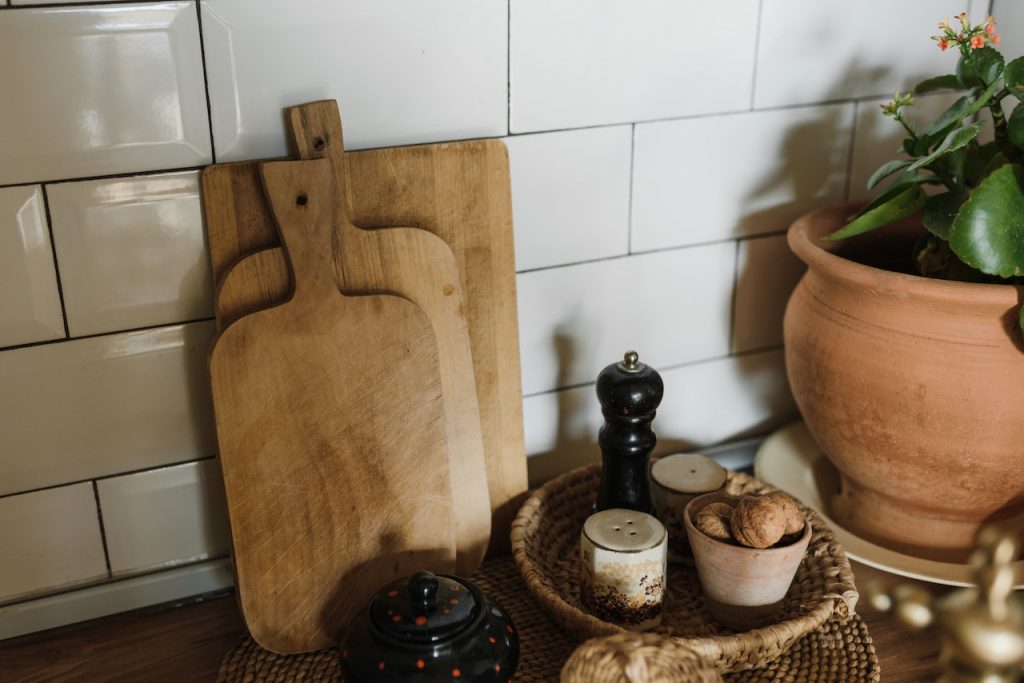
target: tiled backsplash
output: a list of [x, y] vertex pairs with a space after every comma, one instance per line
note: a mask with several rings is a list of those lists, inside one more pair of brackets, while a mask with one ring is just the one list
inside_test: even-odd
[[[927, 39], [937, 21], [964, 8], [961, 0], [637, 0], [625, 4], [587, 0], [442, 0], [412, 4], [394, 0], [188, 0], [91, 4], [66, 0], [15, 0], [0, 10], [0, 415], [0, 613], [0, 618], [50, 608], [51, 615], [0, 629], [2, 635], [223, 586], [227, 540], [205, 360], [213, 333], [211, 284], [196, 174], [204, 164], [286, 154], [282, 107], [321, 98], [339, 99], [349, 149], [498, 136], [508, 143], [512, 175], [526, 441], [534, 483], [595, 457], [600, 416], [592, 383], [599, 369], [632, 346], [663, 372], [667, 394], [655, 424], [663, 450], [709, 446], [765, 433], [795, 415], [783, 368], [781, 316], [802, 267], [788, 251], [783, 233], [793, 219], [810, 208], [863, 197], [865, 177], [898, 146], [899, 134], [876, 106], [893, 90], [953, 66]], [[1024, 2], [994, 0], [1009, 56], [1024, 51]], [[932, 114], [949, 101], [939, 95], [920, 98], [918, 110]], [[971, 0], [977, 16], [989, 11], [989, 0]]]

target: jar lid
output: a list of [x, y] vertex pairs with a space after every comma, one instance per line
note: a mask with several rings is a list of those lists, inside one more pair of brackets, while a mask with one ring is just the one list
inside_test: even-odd
[[697, 453], [666, 455], [654, 463], [651, 472], [652, 478], [663, 488], [683, 493], [702, 493], [716, 491], [725, 484], [728, 471], [712, 459]]
[[370, 620], [374, 627], [386, 635], [400, 641], [412, 643], [432, 643], [451, 637], [472, 623], [478, 611], [478, 602], [471, 589], [465, 584], [452, 577], [435, 575], [429, 572], [420, 572], [407, 579], [402, 579], [386, 586], [373, 600], [370, 607]]
[[654, 517], [645, 513], [627, 509], [614, 508], [595, 513], [590, 516], [584, 524], [583, 533], [594, 545], [617, 552], [639, 552], [653, 548], [664, 542], [667, 533], [664, 526]]

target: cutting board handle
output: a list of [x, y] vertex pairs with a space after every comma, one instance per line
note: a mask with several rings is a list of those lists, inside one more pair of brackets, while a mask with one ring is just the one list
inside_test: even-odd
[[322, 100], [288, 108], [287, 113], [293, 139], [299, 159], [329, 159], [336, 176], [336, 197], [343, 212], [347, 214], [347, 206], [345, 202], [345, 184], [342, 177], [344, 148], [343, 131], [339, 107], [336, 100]]
[[328, 160], [266, 162], [260, 169], [265, 195], [271, 207], [292, 274], [294, 284], [293, 301], [311, 300], [317, 297], [337, 297], [339, 293], [335, 275], [334, 256], [337, 247], [335, 226], [338, 215], [338, 206], [332, 194], [332, 179]]

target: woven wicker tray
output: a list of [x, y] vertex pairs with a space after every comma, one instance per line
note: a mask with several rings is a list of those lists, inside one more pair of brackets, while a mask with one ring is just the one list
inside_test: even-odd
[[[802, 508], [812, 527], [812, 540], [787, 596], [777, 623], [748, 632], [734, 633], [719, 625], [711, 616], [705, 604], [694, 568], [670, 565], [663, 624], [655, 631], [670, 636], [724, 673], [765, 667], [831, 618], [843, 620], [851, 616], [858, 597], [848, 559], [827, 526], [813, 510]], [[581, 607], [579, 596], [579, 534], [597, 493], [601, 468], [596, 465], [571, 471], [545, 485], [530, 497], [520, 510], [512, 529], [513, 554], [528, 590], [562, 627], [579, 639], [623, 633], [623, 629], [592, 616]], [[768, 485], [747, 475], [731, 473], [726, 487], [734, 495], [773, 489]]]

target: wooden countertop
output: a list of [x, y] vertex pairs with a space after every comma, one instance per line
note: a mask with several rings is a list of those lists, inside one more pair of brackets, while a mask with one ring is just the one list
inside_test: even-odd
[[[11, 682], [122, 681], [142, 681], [211, 682], [215, 680], [222, 657], [235, 644], [245, 631], [233, 596], [225, 596], [172, 608], [159, 608], [109, 617], [10, 640], [0, 643], [0, 679]], [[914, 683], [936, 680], [939, 676], [937, 644], [931, 632], [908, 632], [887, 615], [877, 613], [862, 603], [860, 611], [871, 632], [881, 664], [883, 683]], [[854, 570], [858, 587], [873, 579], [887, 585], [913, 582], [855, 563]]]

